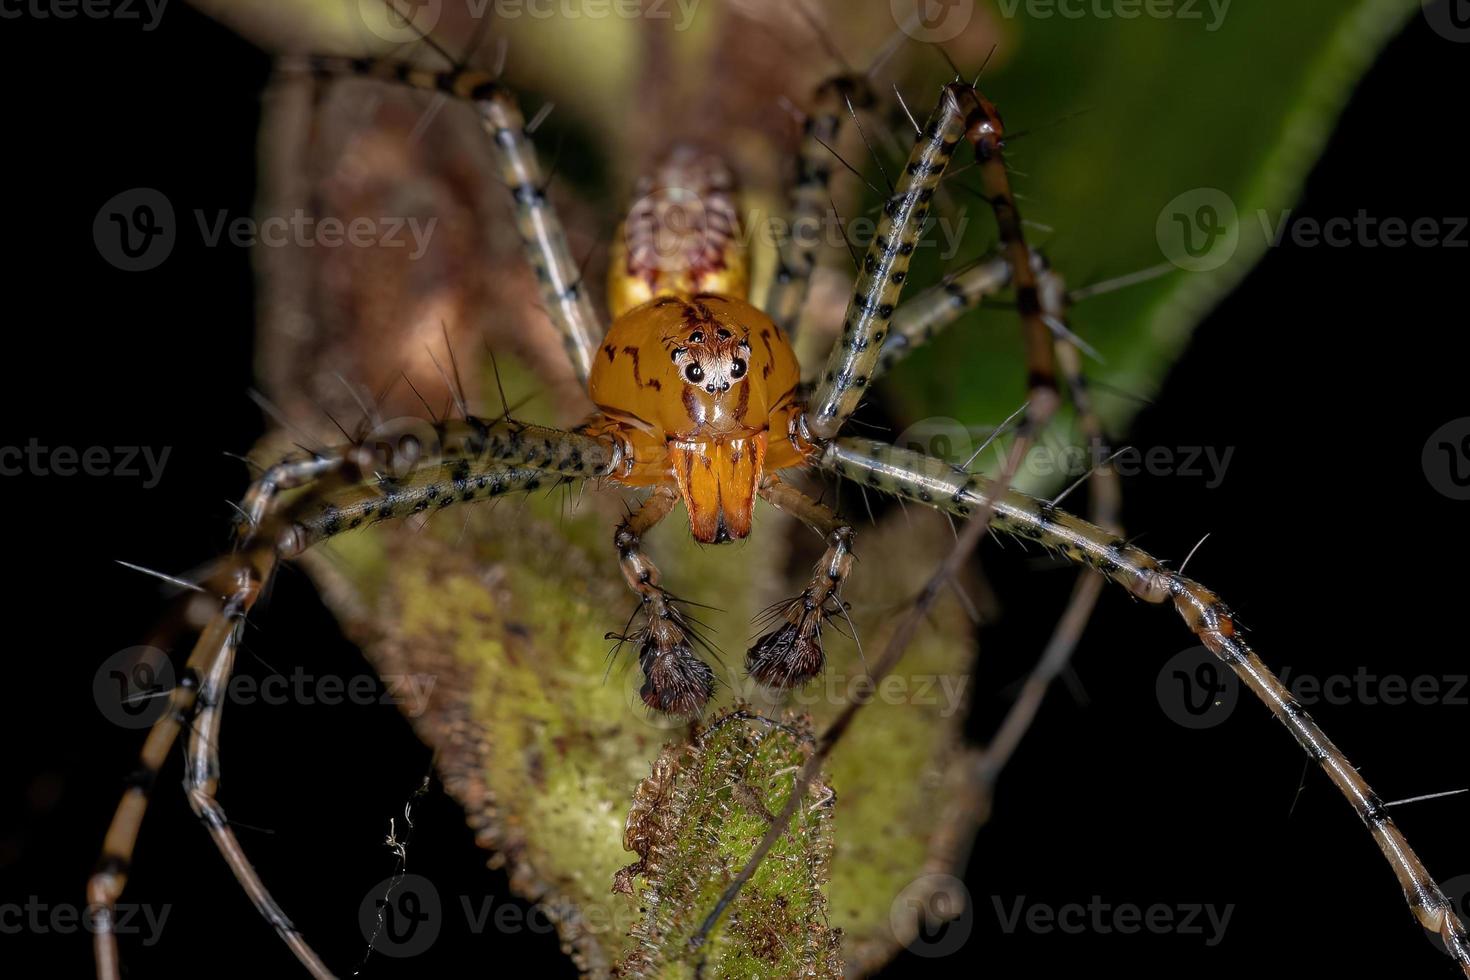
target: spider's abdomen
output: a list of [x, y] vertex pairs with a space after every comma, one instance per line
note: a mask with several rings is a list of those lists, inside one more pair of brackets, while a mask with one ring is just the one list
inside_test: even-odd
[[677, 483], [690, 515], [692, 533], [698, 540], [714, 543], [747, 535], [754, 496], [763, 471], [799, 464], [804, 455], [791, 437], [792, 422], [801, 407], [797, 401], [799, 371], [794, 353], [782, 332], [767, 316], [744, 301], [712, 294], [687, 297], [663, 296], [628, 311], [616, 320], [600, 348], [589, 381], [589, 393], [603, 417], [596, 427], [615, 430], [632, 451], [633, 468], [620, 478], [631, 484]]
[[608, 305], [615, 318], [658, 296], [709, 294], [741, 297], [747, 290], [748, 258], [737, 210], [735, 182], [730, 169], [720, 157], [686, 144], [672, 148], [636, 185], [632, 204], [612, 243], [608, 283]]

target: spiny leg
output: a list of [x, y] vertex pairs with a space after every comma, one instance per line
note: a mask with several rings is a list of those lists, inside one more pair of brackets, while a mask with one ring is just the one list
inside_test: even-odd
[[[217, 698], [227, 679], [239, 627], [276, 568], [276, 550], [258, 539], [242, 545], [213, 585], [221, 601], [197, 639], [178, 682], [169, 695], [167, 710], [149, 731], [135, 771], [107, 831], [97, 871], [90, 877], [87, 890], [98, 980], [119, 980], [121, 973], [114, 923], [116, 905], [126, 884], [131, 860], [146, 811], [150, 791], [182, 728], [196, 728], [204, 715], [205, 735], [213, 742], [218, 729]], [[255, 889], [260, 884], [253, 872], [240, 880], [260, 909], [310, 974], [320, 980], [334, 976], [274, 904], [261, 905]], [[185, 783], [192, 790], [195, 775], [187, 765]]]
[[659, 586], [659, 570], [641, 550], [641, 537], [666, 517], [680, 499], [674, 486], [658, 486], [638, 510], [623, 520], [615, 530], [614, 541], [621, 570], [629, 586], [640, 598], [644, 626], [627, 638], [638, 644], [640, 666], [646, 676], [640, 695], [645, 704], [655, 710], [677, 715], [697, 716], [714, 693], [715, 679], [711, 668], [693, 653], [683, 619], [675, 607], [674, 600]]
[[805, 302], [822, 240], [820, 231], [830, 206], [830, 183], [839, 134], [850, 107], [862, 108], [872, 104], [873, 98], [864, 78], [848, 75], [839, 75], [824, 80], [815, 91], [812, 113], [804, 120], [795, 181], [789, 190], [787, 219], [789, 223], [788, 233], [779, 244], [776, 269], [764, 303], [765, 311], [788, 336], [794, 338]]
[[1350, 762], [1244, 640], [1230, 610], [1212, 592], [1115, 535], [1030, 496], [1008, 489], [993, 496], [990, 483], [931, 457], [870, 440], [842, 439], [825, 446], [818, 465], [877, 489], [963, 516], [993, 507], [990, 527], [1033, 541], [1120, 584], [1133, 595], [1153, 604], [1171, 601], [1189, 628], [1272, 712], [1353, 806], [1398, 878], [1411, 911], [1424, 928], [1439, 935], [1464, 972], [1470, 977], [1470, 940], [1452, 905], [1389, 816], [1388, 810]]
[[1083, 366], [1082, 353], [1068, 338], [1072, 334], [1066, 316], [1071, 301], [1064, 281], [1038, 253], [1036, 257], [1039, 294], [1043, 317], [1053, 330], [1056, 358], [1065, 379], [1078, 422], [1089, 448], [1094, 465], [1090, 475], [1089, 517], [1091, 522], [1115, 533], [1121, 533], [1122, 488], [1118, 473], [1105, 458], [1106, 436], [1096, 410]]
[[998, 256], [984, 259], [945, 278], [940, 282], [921, 291], [899, 305], [895, 311], [888, 336], [883, 344], [870, 381], [884, 374], [919, 346], [930, 341], [937, 332], [980, 304], [987, 297], [992, 297], [1007, 287], [1011, 280], [1009, 260]]
[[1034, 257], [1025, 239], [1021, 217], [1011, 188], [1003, 154], [1004, 130], [996, 108], [974, 87], [960, 86], [966, 114], [964, 137], [973, 145], [977, 165], [981, 171], [983, 191], [994, 211], [1002, 245], [1010, 264], [1017, 302], [1023, 325], [1028, 394], [1028, 411], [1021, 430], [1023, 434], [1039, 432], [1054, 415], [1058, 403], [1056, 362], [1051, 328], [1045, 320]]
[[472, 101], [489, 136], [502, 181], [510, 190], [523, 252], [534, 272], [546, 312], [562, 336], [578, 380], [585, 386], [597, 348], [606, 332], [570, 250], [561, 221], [546, 195], [548, 180], [526, 131], [526, 123], [513, 92], [489, 73], [462, 66], [439, 72], [385, 59], [316, 56], [309, 61], [312, 71], [325, 76], [356, 74], [402, 83], [411, 87]]
[[827, 545], [806, 588], [799, 595], [773, 608], [773, 614], [784, 622], [756, 641], [747, 653], [747, 670], [758, 682], [779, 688], [788, 688], [802, 684], [820, 672], [825, 661], [821, 641], [822, 625], [829, 616], [842, 611], [840, 590], [851, 570], [853, 527], [834, 511], [772, 475], [762, 482], [758, 491], [761, 497], [776, 508], [795, 517], [822, 534]]
[[216, 799], [219, 775], [218, 741], [224, 697], [232, 670], [242, 621], [230, 632], [209, 671], [201, 676], [185, 754], [184, 784], [191, 808], [209, 832], [218, 849], [260, 915], [270, 924], [292, 952], [314, 977], [325, 978], [333, 975], [276, 902], [249, 860], [229, 824], [227, 815]]
[[[887, 331], [873, 329], [870, 342], [860, 328], [857, 339], [849, 340], [854, 311], [868, 315], [873, 299], [873, 269], [883, 258], [884, 227], [869, 253], [839, 348], [835, 350], [811, 403], [816, 419], [808, 421], [811, 432], [820, 438], [834, 435], [838, 426], [824, 425], [823, 419], [833, 408], [831, 392], [846, 381], [859, 390], [938, 330], [1007, 285], [1014, 284], [1025, 329], [1030, 396], [1026, 417], [1003, 471], [1000, 486], [1008, 486], [1041, 426], [1054, 414], [1057, 405], [1056, 362], [1063, 364], [1080, 422], [1094, 454], [1102, 453], [1103, 430], [1092, 407], [1080, 356], [1065, 321], [1067, 298], [1064, 282], [1026, 242], [1001, 153], [1003, 131], [993, 106], [971, 87], [956, 83], [946, 87], [946, 102], [964, 114], [963, 135], [973, 144], [988, 198], [995, 210], [1005, 254], [975, 264], [893, 309]], [[1083, 580], [1074, 593], [1055, 642], [1049, 644], [1044, 671], [1032, 676], [1042, 691], [1063, 665], [1100, 592], [1092, 582]], [[1098, 524], [1116, 529], [1122, 501], [1117, 473], [1100, 460], [1093, 471], [1092, 515]], [[839, 395], [838, 412], [851, 413], [861, 393]], [[907, 271], [899, 269], [889, 280], [895, 300]], [[1027, 691], [1027, 705], [1039, 695], [1032, 685]], [[913, 155], [904, 177], [916, 173]], [[936, 183], [944, 170], [941, 160], [934, 176]], [[923, 216], [916, 215], [915, 238]], [[833, 377], [834, 363], [842, 373]], [[884, 218], [891, 217], [892, 200]]]
[[965, 128], [967, 113], [963, 107], [968, 87], [957, 83], [945, 86], [939, 103], [917, 139], [893, 194], [887, 201], [855, 286], [840, 336], [832, 350], [812, 396], [804, 422], [810, 435], [820, 441], [834, 437], [856, 408], [876, 368], [907, 273], [913, 251], [927, 217], [935, 190]]
[[[956, 828], [939, 852], [949, 854], [934, 862], [936, 868], [948, 872], [963, 865], [973, 835], [960, 829], [981, 819], [990, 789], [1031, 723], [1052, 681], [1064, 670], [1103, 589], [1103, 579], [1084, 570], [1043, 653], [985, 751], [971, 753], [958, 764], [966, 767], [972, 788], [964, 794], [966, 814], [946, 823]], [[1072, 334], [1065, 318], [1070, 299], [1064, 282], [1038, 251], [1034, 253], [1042, 312], [1053, 332], [1057, 358], [1079, 421], [1095, 462], [1089, 477], [1089, 521], [1117, 535], [1121, 535], [1121, 484], [1116, 470], [1104, 462], [1105, 436], [1091, 399], [1079, 349], [1067, 338]], [[899, 306], [877, 370], [880, 375], [957, 318], [1009, 284], [1011, 266], [1005, 257], [990, 257], [948, 277], [938, 285], [927, 288]]]
[[[296, 554], [308, 545], [366, 522], [422, 512], [416, 502], [475, 499], [480, 475], [490, 476], [487, 486], [504, 487], [542, 477], [590, 477], [612, 474], [624, 459], [619, 447], [587, 436], [513, 422], [470, 418], [432, 424], [423, 438], [404, 437], [396, 444], [359, 444], [290, 456], [266, 470], [244, 496], [239, 544], [205, 586], [219, 601], [201, 630], [163, 715], [148, 732], [136, 769], [107, 830], [97, 871], [90, 877], [87, 890], [98, 980], [116, 980], [121, 976], [114, 919], [154, 782], [182, 729], [193, 731], [185, 781], [192, 803], [209, 825], [212, 835], [252, 900], [314, 978], [332, 975], [280, 911], [242, 853], [213, 799], [217, 775], [218, 693], [225, 689], [239, 629], [283, 556]], [[385, 482], [382, 475], [406, 464], [440, 476]], [[308, 496], [285, 507], [274, 506], [281, 491], [300, 487]], [[374, 480], [370, 495], [357, 485]], [[371, 496], [372, 508], [361, 502]], [[411, 456], [401, 455], [412, 444]]]

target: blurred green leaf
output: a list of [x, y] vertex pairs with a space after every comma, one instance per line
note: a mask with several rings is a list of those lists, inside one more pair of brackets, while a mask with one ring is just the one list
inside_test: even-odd
[[[1292, 204], [1357, 80], [1383, 44], [1419, 6], [1414, 0], [1293, 0], [1289, 3], [1227, 3], [1219, 16], [1204, 2], [1188, 5], [1200, 18], [1027, 16], [1026, 10], [1129, 9], [1125, 2], [1074, 4], [997, 0], [997, 10], [1015, 9], [1016, 54], [981, 80], [1014, 133], [1007, 152], [1023, 217], [1048, 228], [1028, 231], [1073, 288], [1179, 260], [1204, 270], [1174, 269], [1158, 280], [1087, 300], [1073, 309], [1072, 328], [1100, 351], [1105, 363], [1088, 363], [1090, 376], [1139, 397], [1152, 396], [1198, 320], [1247, 273], [1269, 244], [1266, 232]], [[1020, 335], [1013, 310], [982, 308], [895, 369], [889, 384], [908, 418], [953, 417], [970, 426], [995, 424], [1025, 400]], [[1098, 391], [1099, 408], [1111, 437], [1121, 439], [1138, 404], [1132, 399]], [[994, 239], [992, 221], [968, 230], [969, 256]], [[1055, 486], [1062, 478], [1032, 473], [1021, 483], [1033, 491]], [[1214, 248], [1196, 263], [1183, 246], [1205, 247]], [[1211, 213], [1219, 215], [1218, 231], [1210, 232]]]

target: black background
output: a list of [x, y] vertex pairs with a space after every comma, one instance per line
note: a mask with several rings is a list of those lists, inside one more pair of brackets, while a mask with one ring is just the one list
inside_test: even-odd
[[[163, 268], [141, 276], [113, 270], [92, 247], [90, 221], [104, 200], [126, 187], [155, 186], [181, 205], [251, 213], [259, 94], [271, 66], [265, 56], [179, 3], [152, 33], [106, 21], [6, 23], [6, 221], [4, 444], [172, 446], [164, 481], [151, 490], [130, 479], [5, 478], [5, 789], [0, 838], [0, 902], [79, 903], [105, 826], [142, 739], [103, 720], [89, 695], [98, 662], [145, 636], [159, 609], [156, 585], [113, 564], [115, 557], [174, 571], [198, 566], [219, 546], [245, 474], [221, 452], [246, 450], [264, 428], [250, 401], [253, 285], [248, 252], [183, 239]], [[1269, 663], [1321, 676], [1358, 671], [1443, 678], [1468, 674], [1464, 626], [1467, 507], [1432, 490], [1420, 462], [1423, 444], [1439, 425], [1466, 415], [1465, 249], [1310, 249], [1276, 248], [1200, 328], [1189, 352], [1127, 439], [1132, 445], [1236, 447], [1224, 485], [1184, 478], [1128, 480], [1125, 522], [1154, 553], [1178, 557], [1212, 531], [1190, 570], [1236, 605]], [[1011, 976], [1108, 968], [1139, 976], [1315, 975], [1391, 966], [1391, 976], [1452, 977], [1453, 970], [1406, 914], [1393, 879], [1350, 810], [1292, 743], [1259, 706], [1243, 702], [1226, 725], [1188, 732], [1162, 714], [1153, 688], [1162, 662], [1192, 644], [1173, 616], [1109, 592], [1075, 660], [1087, 705], [1058, 688], [1000, 786], [997, 814], [981, 833], [968, 874], [974, 932], [955, 955], [904, 958], [889, 972]], [[347, 974], [363, 950], [354, 917], [363, 894], [392, 869], [381, 830], [428, 771], [428, 755], [392, 707], [287, 705], [229, 715], [222, 799], [276, 896], [336, 969]], [[1300, 216], [1466, 216], [1462, 137], [1466, 50], [1437, 36], [1416, 16], [1363, 83], [1296, 210]], [[172, 907], [159, 944], [122, 946], [132, 976], [298, 974], [294, 962], [252, 911], [179, 793], [177, 759], [161, 779], [126, 900]], [[1467, 707], [1459, 705], [1322, 704], [1313, 711], [1387, 800], [1470, 786], [1465, 757]], [[1065, 600], [1072, 576], [990, 549], [985, 558], [1006, 615], [984, 638], [993, 678], [979, 696], [974, 731], [988, 731]], [[1005, 933], [995, 905], [1088, 903], [1095, 894], [1110, 903], [1235, 906], [1223, 943], [1210, 948], [1200, 935]], [[351, 675], [369, 672], [298, 572], [284, 573], [254, 644], [276, 668]], [[549, 935], [472, 933], [452, 914], [432, 951], [411, 961], [373, 960], [365, 976], [496, 973], [521, 956], [549, 975], [573, 975]], [[506, 895], [452, 804], [437, 789], [419, 802], [412, 869], [435, 879], [444, 895]], [[1441, 881], [1470, 874], [1470, 795], [1403, 807], [1399, 822]], [[0, 934], [7, 975], [86, 976], [91, 952], [83, 934]], [[265, 662], [246, 656], [240, 669], [264, 677]]]

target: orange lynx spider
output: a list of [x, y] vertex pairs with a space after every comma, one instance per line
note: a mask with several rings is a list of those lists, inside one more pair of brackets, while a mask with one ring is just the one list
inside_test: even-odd
[[[1276, 716], [1354, 807], [1393, 869], [1412, 913], [1470, 974], [1470, 941], [1451, 905], [1363, 778], [1243, 639], [1229, 610], [1212, 592], [1105, 529], [1007, 487], [1018, 460], [1057, 404], [1059, 366], [1088, 431], [1092, 429], [1061, 281], [1027, 245], [1002, 159], [1004, 128], [993, 106], [970, 83], [951, 82], [918, 135], [864, 258], [839, 339], [814, 383], [805, 386], [790, 341], [815, 261], [815, 244], [785, 241], [765, 313], [750, 304], [731, 176], [719, 159], [687, 148], [673, 149], [639, 188], [645, 203], [671, 190], [697, 196], [705, 218], [667, 250], [657, 204], [634, 207], [614, 252], [609, 287], [612, 326], [604, 330], [544, 191], [544, 176], [514, 97], [494, 76], [460, 66], [441, 73], [379, 60], [315, 59], [314, 71], [370, 74], [469, 100], [478, 108], [514, 202], [517, 225], [545, 305], [598, 412], [572, 431], [469, 415], [433, 424], [435, 444], [419, 446], [414, 476], [394, 479], [391, 446], [350, 445], [287, 456], [255, 480], [244, 499], [237, 548], [204, 585], [217, 599], [108, 830], [98, 870], [88, 883], [99, 978], [121, 976], [113, 920], [154, 779], [181, 732], [187, 729], [185, 780], [189, 800], [247, 894], [313, 977], [334, 976], [279, 908], [245, 855], [215, 797], [220, 696], [230, 675], [243, 621], [281, 562], [342, 531], [563, 480], [595, 479], [601, 487], [650, 487], [648, 498], [613, 534], [620, 570], [640, 601], [642, 624], [634, 634], [649, 707], [674, 714], [697, 715], [711, 696], [715, 677], [691, 647], [687, 625], [640, 546], [641, 536], [683, 502], [695, 540], [718, 544], [747, 536], [755, 496], [821, 530], [827, 547], [806, 589], [782, 607], [778, 625], [749, 648], [747, 669], [775, 688], [800, 685], [822, 670], [822, 624], [841, 609], [841, 589], [852, 568], [853, 527], [839, 515], [778, 478], [781, 470], [812, 467], [976, 522], [965, 536], [971, 545], [984, 524], [1042, 545], [1152, 603], [1171, 602], [1186, 624]], [[992, 482], [918, 452], [840, 434], [867, 387], [897, 359], [944, 325], [1001, 288], [1013, 288], [1026, 333], [1030, 407], [1002, 476]], [[1003, 252], [899, 304], [911, 255], [949, 160], [962, 144], [972, 151], [1000, 228]], [[866, 95], [863, 77], [840, 76], [819, 87], [790, 201], [793, 219], [827, 208], [828, 150], [845, 111]], [[308, 488], [309, 493], [278, 507], [279, 492]]]

